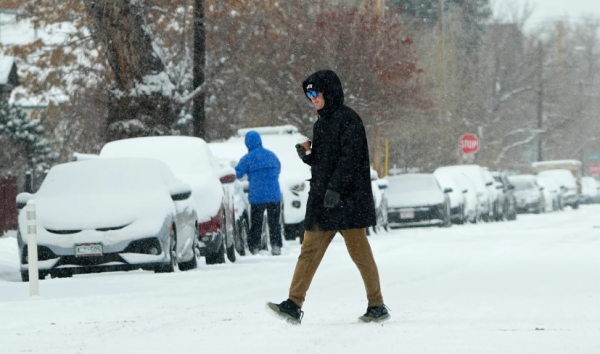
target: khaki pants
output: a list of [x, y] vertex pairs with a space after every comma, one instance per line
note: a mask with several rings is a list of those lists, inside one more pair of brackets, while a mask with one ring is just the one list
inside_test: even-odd
[[[289, 293], [289, 298], [301, 307], [304, 302], [306, 294], [318, 267], [330, 243], [338, 231], [318, 231], [306, 231], [301, 249], [301, 253], [298, 259]], [[347, 249], [351, 258], [358, 268], [362, 277], [366, 290], [369, 307], [383, 305], [383, 300], [380, 285], [378, 270], [368, 241], [366, 235], [366, 229], [360, 229], [342, 230], [340, 232], [344, 238]]]

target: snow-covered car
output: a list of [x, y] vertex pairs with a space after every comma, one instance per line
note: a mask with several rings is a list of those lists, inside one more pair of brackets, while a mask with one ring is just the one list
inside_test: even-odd
[[491, 203], [492, 209], [490, 215], [491, 220], [496, 221], [502, 221], [505, 219], [504, 210], [504, 194], [502, 189], [501, 191], [501, 187], [495, 180], [487, 168], [482, 168], [482, 172], [484, 179], [486, 185], [491, 199]]
[[509, 176], [509, 180], [515, 187], [515, 196], [517, 204], [517, 213], [540, 213], [545, 211], [545, 205], [544, 196], [539, 185], [538, 184], [535, 176], [531, 175], [516, 175], [512, 176]]
[[212, 142], [208, 144], [215, 155], [220, 158], [227, 158], [239, 161], [248, 151], [245, 145], [245, 136], [247, 132], [253, 130], [258, 132], [261, 136], [263, 146], [274, 153], [278, 158], [281, 164], [281, 169], [279, 180], [282, 197], [283, 221], [284, 225], [283, 232], [286, 240], [291, 240], [304, 235], [304, 220], [310, 185], [308, 181], [311, 176], [310, 167], [302, 162], [298, 157], [295, 146], [299, 138], [303, 137], [295, 126], [287, 125], [286, 126], [247, 128], [238, 130], [236, 135], [223, 142]]
[[580, 197], [582, 190], [582, 184], [581, 180], [582, 176], [582, 165], [581, 161], [575, 160], [554, 160], [552, 161], [542, 161], [532, 163], [532, 169], [535, 174], [539, 175], [548, 176], [554, 178], [561, 185], [563, 204], [566, 206], [570, 206], [574, 209], [579, 209]]
[[582, 177], [582, 191], [580, 201], [583, 204], [587, 204], [600, 203], [600, 195], [599, 188], [600, 190], [600, 185], [596, 179], [592, 177]]
[[40, 280], [49, 274], [53, 277], [69, 277], [75, 274], [95, 272], [141, 269], [159, 272], [172, 272], [177, 267], [181, 270], [189, 270], [197, 267], [195, 248], [197, 241], [197, 213], [190, 186], [176, 178], [165, 164], [153, 159], [98, 159], [88, 161], [60, 164], [51, 169], [36, 194], [21, 193], [17, 198], [17, 207], [19, 211], [19, 224], [17, 236], [22, 279], [28, 282], [28, 242], [26, 205], [31, 199], [35, 202], [37, 221], [38, 266]]
[[549, 198], [550, 200], [546, 199], [546, 211], [556, 211], [564, 209], [562, 198], [562, 194], [561, 187], [557, 181], [553, 178], [545, 176], [536, 175], [537, 182], [539, 186], [544, 188], [543, 191], [545, 198]]
[[441, 172], [434, 173], [434, 174], [443, 190], [447, 188], [452, 189], [448, 194], [450, 201], [452, 222], [458, 224], [463, 224], [468, 218], [466, 207], [466, 192], [467, 194], [466, 188], [461, 188], [452, 175]]
[[493, 185], [493, 181], [486, 181], [483, 175], [483, 169], [478, 165], [457, 165], [453, 166], [446, 166], [437, 168], [434, 173], [439, 172], [449, 173], [457, 178], [463, 178], [466, 176], [475, 187], [478, 203], [478, 217], [484, 221], [490, 221], [490, 216], [493, 211], [493, 201], [487, 186]]
[[391, 176], [387, 178], [389, 183], [387, 190], [388, 208], [388, 221], [391, 228], [410, 226], [423, 226], [434, 225], [451, 227], [450, 204], [448, 193], [452, 192], [451, 188], [442, 189], [436, 178], [433, 174], [405, 174], [403, 175]]
[[159, 137], [146, 137], [120, 140], [107, 143], [100, 152], [100, 158], [114, 158], [135, 157], [152, 158], [160, 160], [168, 166], [176, 177], [191, 186], [192, 196], [196, 203], [198, 216], [199, 252], [205, 259], [207, 264], [225, 263], [225, 254], [232, 263], [236, 260], [234, 229], [234, 218], [235, 172], [232, 167], [219, 163], [204, 140], [196, 137], [174, 136], [161, 136]]
[[375, 233], [382, 229], [388, 231], [388, 219], [387, 210], [388, 206], [387, 197], [385, 191], [390, 183], [385, 179], [379, 178], [378, 174], [375, 170], [371, 168], [370, 172], [371, 180], [371, 184], [375, 206], [376, 214], [376, 224], [372, 228]]
[[542, 176], [552, 178], [561, 186], [563, 206], [570, 206], [574, 209], [579, 209], [579, 195], [580, 197], [579, 187], [576, 179], [572, 172], [566, 169], [555, 169], [553, 170], [546, 170], [538, 173], [538, 176]]
[[516, 207], [516, 202], [514, 192], [514, 186], [509, 182], [508, 176], [505, 172], [495, 171], [490, 172], [496, 182], [500, 183], [503, 195], [504, 203], [503, 208], [505, 219], [511, 221], [516, 220], [517, 216]]

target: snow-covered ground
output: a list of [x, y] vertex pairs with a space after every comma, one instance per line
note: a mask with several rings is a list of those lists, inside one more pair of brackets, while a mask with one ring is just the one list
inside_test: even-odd
[[385, 302], [392, 310], [392, 319], [384, 324], [359, 324], [356, 319], [366, 308], [364, 290], [358, 272], [350, 260], [340, 235], [334, 240], [316, 276], [304, 307], [305, 315], [302, 326], [292, 326], [270, 316], [264, 309], [265, 302], [285, 300], [299, 249], [298, 243], [287, 242], [282, 257], [267, 256], [239, 257], [237, 263], [207, 267], [203, 262], [198, 270], [185, 273], [155, 274], [148, 272], [113, 273], [79, 276], [69, 279], [48, 279], [40, 282], [40, 297], [28, 298], [28, 283], [20, 283], [14, 232], [0, 238], [0, 353], [245, 353], [433, 353], [437, 354], [526, 353], [554, 354], [598, 353], [600, 346], [600, 227], [600, 206], [593, 205], [560, 213], [520, 216], [516, 222], [469, 225], [463, 227], [395, 230], [383, 235], [372, 235], [370, 239], [381, 274]]

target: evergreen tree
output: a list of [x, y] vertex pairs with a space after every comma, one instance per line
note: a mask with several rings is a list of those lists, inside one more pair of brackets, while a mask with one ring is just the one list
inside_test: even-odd
[[39, 119], [31, 119], [17, 106], [9, 104], [6, 99], [0, 99], [0, 134], [8, 137], [18, 149], [23, 152], [31, 169], [42, 170], [48, 168], [53, 156], [52, 150], [48, 141], [42, 136], [43, 128]]

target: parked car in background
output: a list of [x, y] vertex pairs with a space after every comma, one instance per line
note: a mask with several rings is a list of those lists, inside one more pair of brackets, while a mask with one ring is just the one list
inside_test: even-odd
[[490, 215], [490, 220], [495, 221], [502, 221], [505, 219], [504, 204], [504, 194], [502, 189], [497, 185], [495, 180], [487, 168], [482, 168], [482, 172], [491, 200], [492, 209]]
[[542, 191], [545, 201], [545, 211], [547, 212], [561, 210], [565, 208], [562, 205], [562, 196], [561, 189], [557, 182], [552, 178], [544, 176], [537, 175], [536, 178], [538, 185], [543, 188]]
[[596, 179], [592, 177], [582, 177], [582, 193], [580, 199], [580, 203], [585, 204], [589, 204], [600, 203], [600, 185]]
[[387, 212], [388, 208], [388, 204], [387, 197], [385, 191], [390, 183], [385, 179], [379, 178], [378, 174], [375, 170], [371, 169], [370, 171], [371, 177], [371, 183], [374, 201], [375, 202], [376, 220], [376, 224], [372, 228], [375, 233], [383, 229], [387, 231], [389, 230], [388, 221], [388, 216]]
[[451, 226], [450, 205], [450, 200], [448, 194], [452, 192], [451, 188], [442, 189], [436, 178], [433, 174], [406, 174], [388, 177], [389, 185], [387, 189], [388, 199], [388, 221], [391, 228], [410, 226], [423, 226], [434, 225], [447, 227]]
[[17, 207], [20, 211], [17, 237], [22, 280], [29, 281], [27, 222], [25, 206], [31, 198], [35, 201], [37, 218], [37, 243], [39, 278], [43, 279], [49, 274], [53, 277], [70, 277], [74, 274], [141, 269], [159, 272], [172, 272], [178, 267], [181, 271], [197, 268], [195, 249], [197, 242], [197, 217], [195, 201], [190, 198], [192, 191], [189, 185], [176, 178], [166, 165], [155, 159], [97, 159], [88, 161], [66, 163], [52, 167], [36, 194], [21, 193], [17, 198]]
[[541, 189], [541, 188], [537, 183], [536, 177], [532, 175], [517, 175], [513, 176], [509, 176], [509, 180], [515, 187], [515, 196], [517, 204], [517, 213], [542, 213], [545, 209], [545, 203]]
[[434, 173], [439, 172], [443, 172], [451, 174], [457, 178], [462, 178], [467, 177], [475, 188], [478, 204], [478, 217], [484, 221], [490, 221], [493, 210], [493, 199], [487, 187], [493, 184], [493, 181], [486, 181], [483, 174], [483, 169], [477, 165], [457, 165], [455, 166], [446, 166], [437, 168]]
[[306, 211], [306, 206], [310, 185], [309, 180], [311, 176], [310, 167], [302, 162], [297, 155], [295, 146], [299, 138], [303, 137], [295, 126], [288, 125], [284, 126], [248, 128], [238, 130], [236, 135], [223, 142], [209, 143], [210, 148], [217, 156], [240, 160], [248, 151], [244, 141], [246, 133], [251, 130], [257, 131], [261, 136], [264, 147], [272, 151], [279, 158], [281, 165], [281, 170], [279, 181], [282, 195], [283, 221], [285, 227], [283, 228], [285, 240], [291, 240], [304, 235], [304, 219]]
[[453, 177], [459, 186], [462, 190], [465, 196], [465, 208], [468, 222], [475, 223], [480, 219], [479, 212], [478, 199], [475, 185], [466, 175], [462, 175], [462, 177]]
[[205, 257], [207, 264], [225, 263], [225, 253], [231, 262], [236, 261], [236, 253], [234, 219], [235, 172], [233, 168], [218, 162], [205, 141], [199, 138], [179, 136], [161, 136], [159, 137], [147, 137], [119, 140], [107, 143], [100, 152], [100, 159], [113, 158], [136, 157], [153, 158], [161, 161], [166, 164], [177, 178], [190, 185], [192, 190], [192, 198], [196, 201], [199, 224], [199, 240], [198, 246], [201, 255]]
[[517, 216], [515, 195], [514, 192], [514, 186], [510, 182], [508, 176], [505, 172], [495, 171], [490, 172], [493, 177], [495, 181], [501, 183], [503, 194], [504, 200], [504, 204], [503, 209], [505, 213], [505, 219], [511, 221], [516, 220]]
[[453, 189], [448, 194], [450, 201], [452, 222], [458, 224], [462, 224], [466, 222], [468, 217], [466, 209], [466, 195], [467, 191], [466, 188], [461, 188], [452, 175], [441, 172], [434, 173], [434, 175], [437, 179], [442, 189]]
[[544, 161], [532, 163], [532, 170], [538, 175], [548, 176], [553, 178], [558, 181], [562, 188], [562, 198], [565, 206], [570, 206], [574, 209], [579, 209], [580, 197], [582, 189], [581, 177], [582, 162], [575, 160], [556, 160], [554, 161]]

